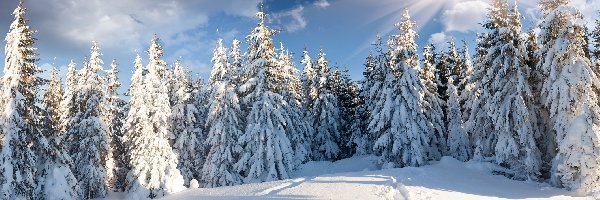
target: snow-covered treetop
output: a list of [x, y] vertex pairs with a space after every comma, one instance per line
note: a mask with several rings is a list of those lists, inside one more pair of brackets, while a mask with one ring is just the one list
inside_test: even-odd
[[93, 44], [91, 48], [92, 51], [90, 57], [89, 63], [88, 63], [90, 67], [92, 67], [93, 70], [102, 70], [101, 65], [104, 64], [100, 57], [102, 54], [100, 53], [100, 49], [97, 42], [93, 41]]
[[[148, 66], [161, 66], [166, 67], [167, 63], [163, 60], [162, 59], [163, 53], [163, 49], [159, 44], [160, 39], [156, 36], [158, 35], [154, 35], [153, 39], [150, 41], [152, 42], [151, 46], [148, 51], [148, 52], [150, 59], [149, 63], [150, 62]], [[153, 69], [147, 69], [150, 70], [155, 70]]]
[[222, 81], [230, 79], [230, 77], [227, 77], [229, 65], [228, 62], [227, 49], [223, 46], [222, 41], [220, 38], [217, 42], [215, 49], [213, 51], [213, 59], [212, 57], [211, 61], [213, 64], [213, 66], [209, 80], [209, 84], [211, 85], [218, 81]]
[[540, 7], [544, 14], [547, 14], [553, 10], [554, 10], [561, 6], [569, 4], [572, 1], [570, 0], [539, 0], [539, 3]]
[[241, 67], [242, 61], [242, 56], [240, 47], [241, 43], [239, 40], [235, 39], [234, 39], [232, 43], [232, 46], [229, 55], [231, 58], [231, 65], [236, 68]]
[[430, 81], [434, 81], [435, 79], [435, 70], [434, 57], [431, 46], [425, 46], [423, 49], [423, 69], [421, 72], [421, 78], [424, 80]]
[[111, 69], [107, 72], [108, 78], [108, 89], [110, 94], [116, 95], [117, 89], [122, 86], [118, 79], [118, 73], [119, 73], [118, 69], [118, 65], [115, 59], [114, 61], [114, 58], [111, 64]]
[[[20, 3], [13, 13], [14, 19], [10, 26], [10, 30], [6, 36], [4, 72], [5, 76], [4, 87], [13, 89], [19, 87], [19, 81], [22, 81], [21, 78], [13, 77], [15, 78], [9, 78], [13, 75], [21, 74], [23, 76], [28, 76], [20, 73], [22, 71], [26, 71], [32, 73], [29, 75], [41, 72], [41, 70], [37, 67], [35, 63], [38, 59], [37, 58], [36, 48], [33, 46], [35, 42], [33, 35], [35, 32], [31, 30], [27, 24], [26, 14], [26, 10], [21, 1]], [[32, 79], [24, 78], [29, 82], [25, 84], [41, 84], [40, 80], [36, 78], [30, 78]], [[34, 94], [22, 94], [20, 95], [30, 96]]]
[[482, 26], [487, 29], [492, 30], [496, 30], [501, 27], [508, 27], [509, 22], [507, 21], [509, 18], [508, 8], [508, 4], [507, 0], [493, 0], [489, 9], [488, 15], [487, 19], [489, 20]]
[[307, 49], [305, 48], [303, 52], [303, 58], [301, 61], [301, 63], [304, 67], [303, 72], [307, 74], [308, 75], [314, 73], [312, 58], [311, 58]]
[[394, 67], [394, 70], [400, 70], [396, 65], [401, 61], [414, 62], [412, 63], [406, 63], [413, 67], [418, 67], [417, 50], [417, 45], [415, 41], [418, 35], [414, 29], [415, 23], [411, 18], [408, 10], [406, 9], [403, 14], [402, 19], [396, 26], [399, 30], [399, 34], [391, 36], [390, 41], [387, 41], [391, 51], [390, 60], [390, 66]]

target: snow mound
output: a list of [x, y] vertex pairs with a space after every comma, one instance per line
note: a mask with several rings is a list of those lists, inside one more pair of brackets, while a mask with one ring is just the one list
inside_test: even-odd
[[572, 193], [562, 189], [554, 188], [542, 183], [516, 181], [497, 175], [491, 175], [494, 166], [488, 163], [468, 162], [464, 163], [450, 157], [444, 157], [439, 161], [423, 167], [413, 167], [379, 170], [375, 170], [377, 157], [373, 156], [362, 156], [342, 160], [335, 162], [310, 162], [304, 165], [292, 176], [296, 178], [285, 180], [215, 188], [208, 188], [188, 189], [182, 192], [161, 198], [167, 200], [206, 199], [347, 199], [459, 199], [463, 200], [478, 199], [592, 199], [588, 197], [577, 197]]

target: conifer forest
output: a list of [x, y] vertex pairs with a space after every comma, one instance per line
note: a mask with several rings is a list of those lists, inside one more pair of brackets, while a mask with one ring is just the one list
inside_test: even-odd
[[[126, 199], [163, 198], [191, 188], [218, 188], [291, 179], [308, 162], [334, 162], [359, 156], [373, 155], [378, 170], [425, 167], [451, 158], [463, 162], [481, 162], [496, 166], [492, 173], [512, 180], [545, 184], [591, 198], [600, 198], [600, 19], [596, 19], [596, 29], [588, 29], [582, 20], [587, 18], [567, 0], [538, 0], [537, 5], [543, 14], [540, 22], [525, 28], [522, 24], [524, 17], [513, 1], [491, 0], [485, 21], [480, 22], [483, 31], [465, 42], [448, 40], [443, 48], [434, 44], [417, 46], [418, 33], [410, 9], [403, 10], [391, 36], [373, 36], [375, 42], [369, 55], [364, 55], [362, 79], [353, 81], [347, 69], [336, 67], [327, 55], [328, 50], [289, 49], [277, 37], [279, 30], [269, 27], [269, 14], [261, 9], [254, 18], [255, 28], [243, 31], [244, 39], [228, 41], [220, 39], [213, 45], [210, 76], [206, 80], [195, 77], [192, 71], [179, 60], [165, 60], [163, 47], [170, 45], [161, 40], [159, 34], [149, 39], [145, 50], [120, 63], [103, 57], [101, 43], [92, 42], [83, 63], [70, 62], [65, 72], [55, 68], [41, 68], [36, 44], [36, 29], [28, 25], [28, 13], [23, 3], [16, 4], [5, 39], [5, 57], [0, 85], [0, 199], [14, 200], [111, 198], [115, 193]], [[119, 80], [119, 72], [132, 70], [130, 80]], [[50, 78], [42, 78], [41, 73], [51, 73]], [[5, 18], [10, 13], [0, 13]]]

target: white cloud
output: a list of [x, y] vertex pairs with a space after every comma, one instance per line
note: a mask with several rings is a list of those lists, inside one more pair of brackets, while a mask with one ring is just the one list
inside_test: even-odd
[[314, 6], [318, 7], [319, 8], [324, 8], [322, 9], [329, 7], [330, 5], [330, 3], [326, 0], [319, 0], [314, 2]]
[[435, 33], [431, 35], [428, 41], [429, 41], [429, 43], [436, 45], [436, 47], [440, 48], [444, 48], [446, 46], [447, 42], [454, 38], [448, 35], [444, 32], [438, 32], [440, 33]]
[[479, 0], [469, 1], [459, 2], [455, 4], [451, 8], [443, 12], [442, 22], [444, 23], [446, 31], [454, 31], [465, 32], [476, 31], [481, 29], [481, 25], [479, 24], [485, 20], [488, 10], [489, 4], [483, 1]]
[[295, 8], [294, 9], [277, 13], [272, 14], [271, 22], [273, 23], [275, 28], [283, 29], [286, 31], [293, 32], [301, 30], [305, 28], [307, 24], [307, 22], [304, 16], [303, 17], [304, 12], [304, 8], [303, 6], [299, 6]]
[[152, 34], [156, 33], [164, 40], [172, 45], [171, 42], [185, 44], [189, 41], [182, 41], [182, 33], [207, 25], [211, 15], [221, 13], [234, 16], [241, 16], [252, 17], [257, 11], [256, 5], [260, 0], [221, 0], [217, 2], [209, 0], [189, 1], [173, 1], [151, 0], [142, 1], [120, 0], [73, 0], [66, 2], [59, 0], [49, 0], [27, 5], [31, 13], [36, 15], [36, 21], [42, 27], [35, 27], [39, 30], [52, 31], [55, 38], [70, 42], [78, 46], [89, 46], [92, 40], [98, 41], [102, 48], [110, 49], [119, 48], [123, 50], [132, 51], [146, 46]]

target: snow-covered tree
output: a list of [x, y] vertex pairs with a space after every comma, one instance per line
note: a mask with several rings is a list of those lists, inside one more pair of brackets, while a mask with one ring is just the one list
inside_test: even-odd
[[202, 169], [202, 185], [205, 187], [212, 187], [238, 185], [242, 183], [242, 177], [234, 169], [235, 162], [239, 159], [239, 155], [242, 150], [237, 141], [241, 134], [243, 129], [241, 112], [235, 86], [232, 82], [238, 66], [229, 64], [227, 60], [226, 50], [222, 45], [221, 40], [219, 40], [217, 46], [213, 52], [213, 67], [209, 81], [210, 95], [209, 114], [207, 120], [206, 127], [208, 130], [208, 136], [206, 142], [211, 148], [207, 156]]
[[390, 45], [389, 62], [397, 71], [398, 79], [392, 80], [393, 85], [391, 93], [396, 95], [391, 97], [392, 101], [383, 105], [388, 105], [395, 108], [389, 117], [387, 118], [391, 120], [389, 131], [379, 135], [374, 147], [382, 156], [380, 162], [386, 167], [420, 166], [427, 163], [429, 143], [430, 132], [425, 115], [422, 113], [423, 86], [419, 78], [420, 67], [417, 52], [417, 46], [415, 40], [418, 35], [413, 29], [414, 24], [407, 10], [404, 11], [402, 21], [396, 25], [400, 33], [392, 36], [388, 44]]
[[478, 34], [476, 53], [477, 51], [475, 66], [473, 74], [469, 79], [469, 84], [472, 88], [465, 103], [465, 113], [468, 114], [468, 120], [464, 120], [464, 126], [467, 132], [471, 134], [469, 140], [474, 151], [473, 152], [473, 159], [479, 161], [483, 160], [488, 161], [493, 155], [494, 151], [495, 137], [493, 137], [493, 123], [487, 111], [487, 101], [490, 97], [490, 87], [491, 80], [488, 74], [489, 65], [485, 64], [485, 60], [489, 57], [486, 56], [489, 48], [492, 46], [491, 33], [484, 33], [479, 35]]
[[468, 103], [468, 99], [469, 99], [468, 95], [470, 95], [473, 89], [474, 85], [469, 81], [472, 76], [474, 71], [474, 67], [468, 45], [464, 40], [463, 42], [463, 46], [462, 50], [460, 63], [462, 64], [461, 70], [459, 73], [461, 77], [460, 81], [457, 82], [456, 86], [458, 91], [460, 91], [459, 94], [460, 107], [461, 109], [463, 120], [464, 121], [468, 119], [468, 114], [470, 111], [470, 107]]
[[309, 160], [313, 131], [311, 121], [312, 117], [308, 111], [303, 105], [302, 100], [303, 89], [302, 82], [299, 76], [299, 70], [293, 65], [293, 59], [288, 50], [285, 49], [281, 43], [278, 56], [278, 64], [285, 81], [288, 87], [284, 89], [283, 93], [284, 99], [288, 104], [288, 108], [290, 116], [288, 124], [290, 124], [286, 128], [289, 133], [288, 137], [294, 151], [295, 159], [295, 167]]
[[121, 84], [118, 78], [119, 74], [117, 60], [113, 60], [111, 64], [111, 69], [107, 70], [106, 79], [107, 86], [106, 91], [107, 93], [105, 111], [103, 117], [104, 122], [107, 127], [109, 134], [111, 151], [112, 157], [107, 159], [107, 177], [108, 187], [112, 188], [115, 191], [119, 192], [124, 190], [125, 180], [127, 172], [127, 163], [124, 158], [125, 151], [122, 140], [123, 132], [122, 133], [123, 122], [126, 114], [125, 111], [126, 103], [120, 96], [118, 91], [121, 86]]
[[56, 139], [60, 141], [61, 129], [61, 124], [60, 120], [61, 114], [61, 105], [62, 99], [64, 95], [63, 93], [62, 82], [59, 76], [57, 67], [53, 67], [51, 70], [51, 76], [48, 82], [46, 92], [44, 95], [43, 103], [49, 118], [49, 128], [50, 132], [46, 133], [45, 134], [49, 141]]
[[142, 59], [138, 53], [134, 61], [134, 67], [130, 81], [130, 86], [126, 93], [130, 98], [127, 106], [129, 107], [128, 111], [125, 114], [125, 119], [124, 119], [121, 132], [124, 135], [120, 138], [123, 149], [122, 159], [125, 164], [125, 171], [127, 174], [125, 174], [125, 181], [121, 189], [127, 189], [128, 187], [127, 182], [128, 184], [127, 175], [129, 174], [131, 157], [128, 153], [131, 143], [125, 140], [128, 135], [140, 135], [142, 130], [143, 120], [145, 120], [146, 116], [141, 110], [144, 105], [144, 92], [143, 81], [145, 70], [143, 66]]
[[51, 69], [51, 77], [48, 81], [46, 92], [44, 95], [43, 103], [46, 110], [46, 116], [44, 122], [43, 130], [48, 141], [48, 148], [42, 152], [44, 156], [40, 156], [38, 161], [41, 167], [38, 171], [37, 188], [38, 192], [43, 198], [50, 199], [73, 199], [82, 198], [81, 191], [77, 180], [71, 170], [73, 167], [73, 163], [68, 153], [63, 144], [60, 117], [61, 119], [61, 102], [63, 97], [62, 82], [59, 77], [58, 71], [55, 67]]
[[423, 91], [424, 97], [423, 111], [427, 120], [430, 130], [429, 139], [430, 149], [428, 154], [429, 159], [434, 160], [440, 159], [442, 155], [446, 155], [446, 125], [442, 108], [445, 102], [441, 100], [437, 92], [437, 85], [435, 79], [435, 58], [433, 54], [431, 46], [426, 46], [423, 50], [423, 67], [420, 74], [421, 83], [423, 84]]
[[88, 62], [85, 63], [78, 76], [79, 80], [75, 89], [74, 95], [75, 99], [74, 102], [75, 107], [66, 136], [70, 154], [74, 162], [74, 166], [73, 170], [82, 190], [84, 198], [99, 198], [104, 197], [107, 193], [107, 180], [106, 163], [112, 155], [109, 147], [110, 137], [107, 127], [102, 119], [103, 112], [106, 105], [104, 104], [106, 96], [105, 91], [104, 77], [101, 76], [102, 66], [103, 62], [100, 57], [102, 55], [99, 50], [97, 43], [94, 42], [91, 48], [91, 54]]
[[521, 30], [520, 15], [516, 8], [510, 9], [506, 0], [494, 0], [491, 7], [488, 22], [483, 26], [490, 31], [491, 46], [484, 56], [483, 64], [487, 69], [485, 80], [489, 80], [489, 84], [485, 91], [490, 94], [485, 101], [485, 109], [490, 117], [494, 128], [492, 134], [496, 141], [491, 144], [494, 149], [494, 162], [507, 167], [513, 171], [506, 173], [518, 179], [529, 179], [534, 180], [538, 178], [541, 163], [539, 151], [535, 139], [535, 134], [528, 105], [531, 95], [531, 91], [528, 81], [530, 72], [526, 62], [526, 52], [524, 43], [521, 39]]
[[328, 62], [322, 49], [319, 54], [315, 68], [315, 70], [318, 82], [317, 91], [316, 90], [317, 96], [313, 103], [312, 112], [313, 116], [314, 138], [312, 145], [312, 157], [316, 160], [336, 160], [340, 152], [340, 148], [336, 140], [340, 137], [340, 115], [338, 98], [333, 93], [332, 89], [328, 83], [332, 80], [330, 70], [328, 66]]
[[[447, 117], [448, 127], [447, 146], [448, 144], [447, 154], [461, 161], [467, 161], [470, 156], [470, 148], [467, 134], [463, 127], [458, 95], [457, 88], [452, 84], [448, 84], [448, 89], [447, 93], [449, 96], [447, 103]], [[449, 79], [450, 82], [454, 81], [451, 76]]]
[[304, 49], [303, 54], [303, 59], [300, 61], [303, 66], [303, 70], [301, 78], [302, 82], [303, 90], [303, 103], [306, 108], [311, 108], [315, 99], [317, 98], [318, 79], [317, 75], [317, 71], [315, 70], [314, 63], [307, 49]]
[[244, 176], [245, 182], [268, 181], [289, 178], [290, 173], [294, 166], [293, 156], [293, 150], [287, 136], [293, 134], [285, 130], [290, 117], [289, 111], [286, 107], [287, 103], [281, 94], [286, 84], [276, 60], [276, 51], [271, 37], [276, 33], [264, 24], [266, 14], [260, 11], [257, 15], [261, 21], [247, 37], [249, 47], [245, 59], [243, 82], [239, 89], [241, 96], [242, 111], [245, 116], [245, 130], [238, 140], [243, 149], [239, 160], [235, 165], [235, 169]]
[[60, 104], [61, 108], [60, 110], [61, 112], [60, 120], [61, 122], [60, 126], [61, 134], [65, 134], [70, 124], [71, 119], [72, 119], [75, 112], [76, 112], [75, 107], [75, 93], [77, 90], [77, 84], [78, 76], [76, 68], [76, 64], [71, 60], [67, 68], [65, 88], [64, 95]]
[[[77, 184], [73, 179], [73, 175], [68, 167], [61, 165], [63, 169], [62, 174], [48, 173], [48, 169], [57, 169], [50, 165], [61, 152], [56, 149], [54, 144], [46, 139], [44, 133], [52, 132], [49, 117], [43, 109], [38, 107], [38, 103], [43, 103], [38, 97], [38, 91], [44, 80], [38, 76], [43, 71], [36, 65], [37, 57], [33, 32], [27, 24], [25, 9], [21, 1], [13, 13], [14, 20], [6, 37], [4, 75], [1, 79], [0, 109], [1, 113], [0, 120], [0, 199], [33, 199], [49, 197], [54, 194], [67, 199], [74, 199], [79, 198]], [[60, 186], [46, 181], [48, 177], [59, 181], [64, 180], [72, 182]]]
[[[232, 66], [232, 68], [237, 69], [242, 69], [242, 67], [244, 56], [241, 52], [241, 46], [240, 48], [241, 43], [239, 40], [235, 39], [232, 42], [230, 51], [228, 57], [229, 55], [229, 61]], [[235, 87], [240, 86], [242, 73], [241, 71], [233, 71], [232, 74], [232, 78], [231, 82]]]
[[359, 97], [362, 105], [359, 109], [359, 116], [354, 118], [360, 122], [354, 124], [360, 127], [358, 128], [353, 128], [354, 132], [351, 141], [356, 144], [356, 150], [358, 154], [363, 154], [372, 153], [375, 140], [378, 136], [374, 131], [370, 130], [371, 119], [378, 113], [374, 112], [374, 111], [378, 102], [381, 98], [383, 82], [387, 72], [390, 72], [387, 67], [386, 62], [386, 56], [383, 47], [383, 43], [381, 38], [378, 34], [375, 45], [376, 56], [371, 54], [367, 57], [365, 64], [365, 70], [363, 73], [364, 78], [360, 82], [361, 87]]
[[[124, 127], [125, 131], [124, 139], [129, 157], [129, 165], [131, 168], [127, 176], [127, 190], [130, 194], [130, 198], [138, 199], [159, 197], [182, 190], [184, 181], [180, 172], [177, 168], [178, 161], [177, 157], [169, 143], [169, 122], [168, 120], [171, 115], [171, 109], [168, 94], [168, 79], [166, 70], [166, 62], [162, 60], [163, 52], [162, 47], [158, 44], [159, 39], [154, 36], [149, 51], [149, 62], [146, 68], [148, 71], [144, 78], [141, 88], [138, 84], [135, 89], [142, 91], [131, 91], [133, 99], [137, 102], [132, 103], [127, 119], [127, 123]], [[138, 76], [138, 68], [133, 76]]]
[[598, 100], [596, 93], [587, 91], [599, 85], [597, 77], [592, 68], [592, 64], [586, 53], [587, 44], [584, 25], [582, 21], [583, 15], [576, 9], [568, 5], [569, 0], [544, 0], [540, 2], [542, 8], [543, 18], [540, 27], [540, 49], [537, 54], [541, 58], [538, 66], [545, 75], [541, 91], [542, 101], [549, 111], [553, 130], [556, 134], [557, 152], [552, 164], [552, 183], [584, 193], [594, 193], [598, 197], [599, 187], [599, 144], [598, 137], [600, 121], [598, 119], [599, 115]]
[[[600, 70], [600, 19], [596, 19], [595, 22], [595, 27], [593, 31], [591, 32], [590, 36], [593, 40], [594, 41], [593, 46], [594, 46], [594, 50], [592, 51], [593, 57], [595, 61], [594, 63], [595, 65], [594, 69], [599, 70]], [[594, 72], [598, 74], [598, 71], [596, 71]]]
[[331, 79], [328, 84], [338, 101], [339, 119], [339, 130], [340, 134], [336, 141], [340, 149], [339, 159], [346, 158], [352, 156], [355, 152], [354, 146], [349, 144], [353, 133], [353, 128], [358, 127], [358, 125], [353, 125], [356, 111], [358, 108], [359, 87], [351, 80], [347, 69], [341, 70], [337, 66], [331, 75]]
[[375, 63], [374, 62], [374, 58], [372, 54], [368, 54], [370, 55], [366, 59], [365, 65], [364, 78], [359, 83], [361, 86], [356, 97], [357, 102], [357, 106], [355, 114], [353, 117], [353, 119], [351, 131], [352, 131], [350, 140], [348, 145], [352, 147], [355, 151], [355, 155], [363, 155], [368, 154], [371, 150], [372, 140], [369, 134], [367, 129], [370, 113], [368, 109], [369, 105], [365, 102], [370, 102], [370, 100], [368, 99], [370, 88], [373, 84], [370, 79], [370, 75], [373, 71]]
[[189, 187], [191, 179], [200, 180], [200, 176], [201, 170], [207, 150], [204, 144], [203, 129], [204, 126], [197, 121], [198, 111], [196, 107], [193, 92], [193, 84], [191, 76], [178, 60], [173, 71], [173, 76], [175, 80], [175, 84], [172, 88], [175, 90], [174, 95], [175, 104], [172, 108], [171, 122], [173, 135], [175, 136], [175, 141], [173, 148], [179, 159], [178, 168], [181, 172], [184, 179], [184, 185]]

